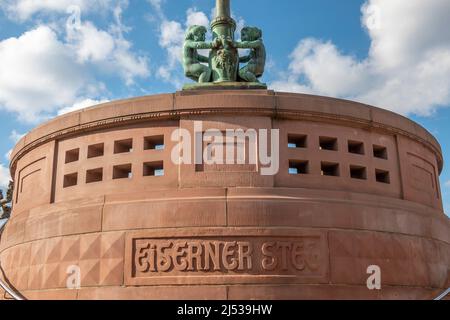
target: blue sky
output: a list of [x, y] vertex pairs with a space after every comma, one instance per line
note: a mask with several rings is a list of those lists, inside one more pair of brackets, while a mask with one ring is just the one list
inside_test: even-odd
[[[0, 0], [0, 111], [2, 116], [0, 148], [0, 184], [6, 184], [8, 160], [6, 155], [19, 137], [43, 121], [56, 115], [100, 102], [141, 95], [177, 91], [185, 81], [179, 61], [179, 53], [186, 26], [193, 23], [208, 24], [214, 7], [214, 0], [54, 0], [40, 1], [18, 0]], [[449, 129], [450, 105], [450, 33], [446, 32], [450, 18], [450, 2], [446, 0], [344, 0], [278, 0], [239, 1], [233, 0], [232, 9], [239, 26], [252, 25], [262, 28], [268, 53], [268, 66], [263, 80], [276, 90], [302, 92], [347, 98], [371, 104], [401, 113], [420, 123], [438, 138], [442, 145], [445, 160], [450, 158]], [[446, 167], [441, 177], [445, 208], [450, 213], [450, 170]]]

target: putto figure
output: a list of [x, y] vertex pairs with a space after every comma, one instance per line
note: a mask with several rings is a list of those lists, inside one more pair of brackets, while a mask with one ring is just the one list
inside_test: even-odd
[[[193, 90], [209, 88], [246, 89], [267, 89], [267, 85], [258, 81], [264, 72], [266, 57], [266, 50], [262, 38], [262, 31], [254, 27], [247, 27], [242, 30], [242, 42], [235, 42], [236, 22], [231, 16], [231, 0], [216, 0], [215, 18], [211, 21], [212, 43], [206, 42], [207, 28], [196, 25], [189, 28], [185, 40], [183, 56], [183, 62], [185, 75], [196, 82], [196, 84], [186, 84], [182, 90]], [[250, 55], [240, 58], [238, 49], [250, 49]], [[209, 55], [203, 56], [197, 52], [201, 49], [210, 49]], [[247, 64], [241, 68], [242, 62]]]
[[207, 29], [203, 26], [194, 25], [189, 28], [186, 34], [184, 46], [183, 63], [185, 74], [187, 77], [197, 82], [202, 83], [211, 82], [212, 72], [211, 68], [201, 63], [209, 63], [209, 58], [201, 55], [198, 52], [199, 49], [211, 49], [216, 48], [220, 45], [220, 41], [217, 38], [214, 42], [210, 43], [205, 42], [206, 38]]
[[258, 78], [262, 76], [264, 72], [266, 60], [266, 51], [265, 46], [262, 39], [262, 32], [259, 28], [253, 27], [246, 27], [242, 29], [241, 38], [242, 42], [234, 44], [237, 48], [250, 49], [250, 52], [248, 56], [240, 57], [240, 63], [249, 63], [239, 71], [239, 75], [242, 80], [249, 82], [258, 82]]
[[11, 209], [12, 208], [7, 205], [12, 202], [14, 185], [12, 181], [9, 184], [9, 185], [7, 193], [6, 198], [4, 196], [2, 190], [0, 190], [0, 205], [2, 210], [2, 214], [0, 215], [0, 219], [6, 219], [10, 217]]

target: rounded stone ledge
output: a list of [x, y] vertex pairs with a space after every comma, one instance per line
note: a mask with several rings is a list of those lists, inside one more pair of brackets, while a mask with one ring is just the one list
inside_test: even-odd
[[[414, 122], [391, 112], [351, 101], [299, 94], [278, 93], [266, 90], [246, 91], [182, 92], [110, 102], [59, 117], [33, 130], [19, 142], [13, 152], [11, 171], [18, 184], [12, 216], [1, 239], [0, 256], [5, 272], [12, 284], [29, 298], [66, 299], [181, 299], [188, 296], [200, 299], [331, 299], [335, 298], [394, 299], [430, 299], [450, 285], [450, 221], [443, 213], [438, 177], [443, 165], [441, 148], [435, 138]], [[262, 129], [280, 129], [280, 170], [275, 176], [263, 177], [252, 167], [176, 165], [170, 160], [169, 153], [173, 146], [170, 136], [174, 129], [185, 128], [192, 133], [196, 119], [205, 122], [204, 129], [218, 125], [222, 130], [227, 126]], [[383, 290], [379, 292], [366, 290], [367, 268], [370, 264], [382, 267]], [[80, 290], [66, 290], [67, 267], [77, 265], [83, 270]], [[154, 170], [163, 170], [164, 176], [157, 178]], [[171, 265], [158, 265], [158, 261], [171, 261]]]
[[154, 190], [150, 193], [140, 192], [109, 195], [101, 197], [85, 198], [41, 206], [22, 212], [15, 212], [3, 233], [0, 251], [19, 244], [42, 239], [100, 232], [125, 231], [144, 229], [185, 228], [259, 227], [272, 228], [295, 227], [330, 228], [346, 230], [361, 230], [394, 233], [438, 240], [450, 245], [450, 221], [441, 211], [409, 201], [366, 194], [321, 190], [282, 188], [218, 188], [200, 189], [172, 189]]
[[425, 129], [407, 118], [389, 111], [355, 102], [333, 98], [299, 94], [278, 93], [268, 90], [248, 90], [250, 91], [182, 92], [142, 97], [116, 101], [107, 103], [81, 110], [58, 117], [34, 129], [21, 139], [14, 148], [11, 157], [11, 169], [14, 173], [17, 161], [26, 153], [47, 142], [88, 132], [146, 121], [174, 119], [193, 114], [218, 115], [250, 114], [254, 116], [260, 115], [283, 119], [300, 119], [313, 121], [337, 123], [343, 125], [382, 131], [392, 135], [399, 134], [419, 142], [429, 149], [436, 155], [440, 172], [443, 167], [443, 160], [441, 147], [435, 138]]
[[[187, 297], [193, 300], [268, 300], [332, 300], [336, 299], [343, 300], [431, 300], [443, 292], [439, 289], [395, 286], [385, 287], [381, 291], [375, 290], [369, 290], [363, 286], [307, 285], [274, 286], [267, 285], [263, 286], [227, 286], [175, 287], [171, 286], [147, 287], [100, 287], [84, 288], [77, 290], [61, 289], [51, 290], [25, 291], [21, 293], [29, 300], [170, 300], [183, 300]], [[1, 296], [0, 300], [5, 297]]]

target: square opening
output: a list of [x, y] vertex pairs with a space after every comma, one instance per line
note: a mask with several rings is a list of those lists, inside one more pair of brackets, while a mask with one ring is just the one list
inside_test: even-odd
[[357, 166], [350, 166], [350, 175], [352, 179], [367, 180], [367, 171], [365, 167]]
[[113, 179], [131, 179], [132, 177], [132, 165], [130, 164], [126, 164], [122, 165], [118, 165], [113, 167]]
[[158, 161], [160, 162], [148, 162], [143, 164], [143, 176], [149, 177], [147, 176], [153, 176], [157, 177], [160, 176], [164, 176], [164, 166], [162, 161]]
[[387, 148], [382, 146], [374, 145], [373, 148], [373, 153], [374, 157], [387, 160], [388, 159]]
[[75, 162], [79, 160], [79, 148], [71, 150], [67, 151], [66, 150], [65, 162], [66, 164], [69, 163]]
[[87, 184], [91, 183], [100, 182], [103, 180], [103, 168], [99, 168], [97, 169], [87, 170], [86, 175], [86, 182]]
[[144, 137], [144, 150], [162, 150], [165, 148], [164, 141], [164, 136], [162, 135], [158, 136]]
[[291, 160], [289, 162], [289, 174], [294, 175], [304, 174], [308, 174], [309, 172], [309, 161]]
[[390, 184], [390, 174], [389, 172], [384, 170], [376, 169], [376, 181], [381, 183]]
[[97, 144], [88, 146], [88, 153], [87, 157], [90, 158], [100, 157], [104, 155], [104, 143], [101, 143]]
[[307, 136], [305, 135], [288, 135], [288, 148], [307, 148]]
[[324, 150], [337, 151], [338, 149], [338, 142], [337, 138], [327, 137], [321, 137], [319, 138], [320, 150]]
[[78, 182], [78, 173], [71, 173], [73, 174], [68, 174], [64, 176], [63, 187], [64, 188], [73, 187], [71, 186], [76, 186]]
[[348, 141], [348, 152], [354, 154], [365, 155], [364, 144], [363, 142], [353, 141]]
[[126, 140], [115, 141], [114, 144], [114, 154], [129, 153], [133, 151], [133, 139], [124, 139]]
[[333, 176], [337, 177], [340, 175], [339, 164], [335, 163], [326, 162], [322, 162], [321, 165], [321, 175], [324, 176]]

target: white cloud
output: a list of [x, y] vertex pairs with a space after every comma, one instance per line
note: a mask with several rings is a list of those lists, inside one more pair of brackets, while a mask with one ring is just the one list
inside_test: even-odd
[[187, 11], [186, 15], [187, 17], [185, 25], [188, 27], [188, 26], [197, 25], [201, 25], [207, 27], [209, 24], [209, 20], [205, 13], [200, 11], [198, 11], [194, 8], [189, 8]]
[[276, 90], [312, 93], [347, 98], [382, 107], [404, 114], [429, 115], [439, 107], [450, 104], [450, 33], [446, 32], [450, 18], [450, 2], [446, 0], [433, 0], [425, 1], [419, 0], [399, 1], [369, 0], [362, 6], [362, 22], [371, 37], [371, 47], [367, 58], [362, 60], [342, 53], [333, 43], [312, 39], [303, 39], [290, 56], [291, 62], [288, 70], [283, 79], [273, 82], [272, 87]]
[[91, 21], [82, 22], [76, 8], [73, 9], [72, 15], [67, 22], [66, 29], [68, 45], [76, 52], [78, 58], [78, 62], [83, 63], [90, 62], [98, 65], [105, 70], [115, 70], [123, 78], [127, 85], [133, 85], [136, 77], [144, 78], [149, 76], [148, 58], [144, 55], [139, 55], [132, 52], [132, 43], [125, 39], [124, 34], [130, 29], [122, 24], [122, 14], [124, 7], [128, 6], [128, 1], [119, 1], [113, 12], [115, 23], [111, 25], [108, 31], [98, 29]]
[[110, 6], [111, 0], [2, 0], [0, 6], [8, 15], [11, 18], [23, 21], [33, 18], [33, 16], [39, 13], [64, 13], [71, 6], [77, 6], [83, 11], [102, 10], [106, 9]]
[[161, 47], [165, 49], [167, 53], [167, 64], [159, 67], [158, 71], [158, 75], [169, 82], [177, 77], [173, 74], [173, 72], [181, 61], [182, 57], [182, 47], [184, 39], [184, 35], [185, 31], [181, 24], [175, 21], [170, 21], [164, 20], [161, 24], [160, 30], [161, 32], [159, 39], [159, 43]]
[[182, 54], [182, 50], [186, 31], [189, 26], [194, 25], [202, 25], [208, 28], [209, 24], [209, 19], [205, 13], [193, 8], [189, 8], [186, 13], [186, 20], [182, 22], [167, 19], [162, 10], [160, 0], [148, 0], [157, 14], [160, 26], [159, 29], [160, 33], [159, 38], [159, 43], [160, 47], [166, 50], [167, 58], [166, 64], [159, 67], [156, 74], [165, 81], [170, 83], [176, 87], [179, 87], [184, 82], [184, 78], [180, 75], [184, 74], [181, 70]]
[[4, 156], [7, 161], [9, 162], [11, 159], [11, 157], [13, 149], [10, 149]]
[[76, 103], [72, 106], [61, 109], [58, 111], [58, 115], [61, 115], [83, 109], [100, 104], [105, 103], [110, 101], [106, 99], [100, 100], [86, 99]]
[[111, 54], [115, 45], [113, 36], [107, 32], [97, 29], [91, 22], [87, 22], [76, 27], [67, 26], [67, 37], [69, 42], [75, 49], [79, 62], [84, 63], [89, 61], [94, 62], [105, 61]]
[[10, 134], [9, 138], [12, 142], [16, 143], [26, 135], [27, 134], [23, 134], [19, 133], [15, 130], [13, 130]]
[[76, 63], [69, 48], [59, 41], [55, 32], [47, 26], [40, 26], [25, 33], [17, 38], [10, 38], [0, 42], [0, 98], [0, 106], [9, 111], [17, 113], [22, 120], [32, 122], [41, 119], [53, 111], [55, 105], [71, 104], [88, 81], [87, 72], [84, 68]]
[[0, 189], [5, 188], [7, 188], [11, 179], [9, 169], [1, 164], [0, 165]]
[[450, 188], [450, 180], [446, 181], [444, 185], [446, 185], [444, 186]]
[[[22, 139], [26, 134], [27, 133], [21, 134], [23, 133], [19, 133], [15, 130], [14, 130], [10, 133], [9, 138], [14, 144], [17, 144], [21, 138]], [[9, 162], [11, 159], [12, 151], [14, 150], [10, 149], [4, 156], [7, 161]]]
[[[124, 34], [130, 29], [122, 24], [121, 19], [122, 10], [127, 6], [129, 2], [118, 0], [114, 8], [109, 8], [113, 15], [113, 20], [106, 30], [99, 29], [90, 21], [81, 21], [79, 8], [72, 6], [69, 11], [63, 13], [69, 15], [65, 28], [56, 30], [48, 25], [39, 25], [19, 36], [0, 41], [0, 108], [17, 114], [22, 121], [36, 123], [54, 115], [56, 111], [66, 106], [71, 106], [85, 97], [97, 98], [105, 95], [106, 88], [100, 79], [104, 76], [118, 76], [128, 85], [133, 85], [136, 78], [145, 78], [149, 76], [148, 58], [144, 55], [133, 52], [132, 43], [125, 39]], [[45, 2], [49, 8], [53, 8], [53, 1]], [[3, 6], [13, 4], [9, 2]]]

